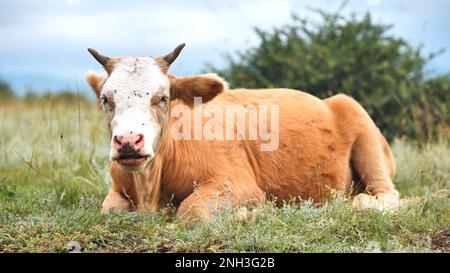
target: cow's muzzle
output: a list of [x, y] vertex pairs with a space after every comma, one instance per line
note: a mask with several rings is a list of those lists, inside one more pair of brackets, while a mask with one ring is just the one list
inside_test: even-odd
[[140, 150], [137, 150], [128, 143], [124, 143], [117, 151], [118, 151], [118, 157], [112, 160], [115, 160], [120, 164], [124, 166], [139, 166], [147, 162], [149, 155], [143, 154], [140, 153]]
[[117, 159], [117, 162], [125, 166], [139, 166], [145, 163], [146, 163], [147, 160], [149, 156], [136, 154], [137, 155], [132, 155], [122, 156]]

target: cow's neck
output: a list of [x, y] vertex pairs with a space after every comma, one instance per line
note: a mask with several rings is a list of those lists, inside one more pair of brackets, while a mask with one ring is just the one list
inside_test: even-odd
[[195, 184], [199, 185], [203, 181], [209, 178], [214, 171], [213, 164], [205, 164], [206, 153], [212, 149], [208, 149], [209, 143], [205, 141], [185, 140], [175, 140], [171, 135], [171, 126], [175, 119], [171, 119], [164, 129], [160, 141], [156, 158], [158, 158], [158, 165], [154, 166], [153, 172], [160, 174], [160, 200], [161, 204], [165, 204], [170, 200], [176, 205], [194, 191]]
[[197, 141], [175, 140], [172, 138], [165, 138], [166, 144], [159, 154], [162, 159], [161, 182], [161, 197], [167, 196], [170, 197], [175, 204], [181, 201], [193, 192], [196, 183], [200, 183], [204, 178], [208, 176], [209, 171], [205, 163], [204, 148], [205, 142]]
[[162, 166], [160, 158], [155, 157], [150, 164], [143, 172], [139, 172], [133, 173], [134, 182], [135, 186], [135, 191], [137, 196], [139, 207], [138, 205], [138, 210], [142, 210], [157, 211], [158, 209], [160, 197], [160, 178], [161, 170]]
[[116, 161], [111, 162], [110, 172], [113, 179], [113, 189], [130, 202], [130, 208], [133, 210], [157, 211], [159, 206], [160, 194], [160, 179], [161, 167], [162, 165], [160, 159], [155, 157], [143, 171], [136, 172], [125, 170], [119, 166]]

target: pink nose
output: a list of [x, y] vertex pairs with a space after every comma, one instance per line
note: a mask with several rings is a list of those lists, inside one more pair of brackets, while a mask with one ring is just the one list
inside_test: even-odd
[[144, 144], [144, 136], [141, 134], [137, 134], [129, 133], [131, 134], [127, 134], [120, 136], [114, 136], [114, 147], [117, 149], [121, 148], [122, 146], [126, 144], [130, 145], [133, 149], [137, 150], [143, 148]]

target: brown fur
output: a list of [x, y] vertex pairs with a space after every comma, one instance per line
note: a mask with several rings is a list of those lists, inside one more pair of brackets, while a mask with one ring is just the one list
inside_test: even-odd
[[[111, 163], [112, 188], [104, 202], [102, 211], [106, 212], [110, 209], [158, 211], [171, 202], [178, 208], [177, 215], [182, 217], [209, 218], [213, 208], [222, 208], [228, 204], [235, 206], [250, 203], [257, 203], [268, 198], [273, 199], [280, 203], [292, 197], [311, 198], [316, 202], [322, 202], [331, 196], [333, 190], [349, 192], [354, 178], [360, 180], [364, 190], [376, 199], [390, 198], [395, 201], [398, 195], [392, 182], [395, 172], [395, 161], [388, 144], [365, 110], [353, 99], [344, 95], [338, 95], [322, 100], [303, 92], [285, 89], [274, 89], [254, 90], [240, 89], [224, 91], [227, 85], [218, 78], [211, 75], [193, 77], [177, 78], [170, 76], [172, 100], [170, 108], [179, 103], [191, 104], [194, 96], [202, 96], [206, 105], [216, 105], [223, 107], [227, 104], [272, 104], [279, 105], [280, 114], [279, 149], [269, 152], [260, 152], [260, 140], [210, 141], [203, 140], [181, 141], [173, 140], [168, 129], [174, 121], [173, 117], [165, 124], [156, 156], [141, 174], [125, 171], [115, 162]], [[98, 86], [99, 79], [87, 79], [92, 86]], [[356, 205], [364, 209], [368, 202]]]
[[185, 104], [192, 105], [194, 101], [194, 97], [202, 97], [203, 104], [209, 101], [222, 92], [223, 90], [228, 88], [227, 83], [219, 78], [213, 74], [205, 74], [200, 77], [196, 76], [177, 78], [170, 76], [169, 77], [171, 83], [170, 94], [171, 99], [181, 99]]
[[168, 70], [170, 65], [167, 62], [164, 58], [165, 57], [157, 57], [154, 59], [156, 63], [164, 73], [167, 73]]
[[100, 97], [101, 91], [104, 83], [106, 79], [105, 77], [101, 76], [98, 75], [93, 72], [88, 72], [86, 76], [86, 80], [93, 90], [98, 100]]
[[104, 66], [104, 68], [108, 74], [109, 75], [111, 74], [114, 69], [114, 67], [120, 60], [120, 58], [109, 58], [109, 60]]

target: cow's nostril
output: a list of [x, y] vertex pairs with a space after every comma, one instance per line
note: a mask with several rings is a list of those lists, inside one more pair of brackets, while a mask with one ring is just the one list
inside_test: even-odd
[[144, 145], [144, 138], [143, 134], [127, 134], [125, 135], [115, 135], [113, 139], [113, 144], [116, 149], [120, 148], [126, 145], [134, 149], [139, 149], [143, 147]]
[[135, 143], [135, 146], [143, 146], [144, 136], [141, 134], [139, 134], [137, 139]]
[[122, 145], [121, 141], [120, 141], [118, 136], [114, 136], [113, 140], [114, 138], [114, 144], [121, 145]]

